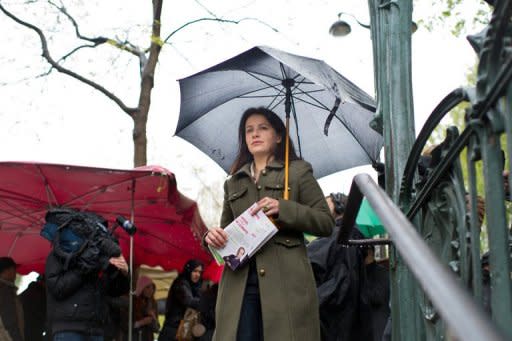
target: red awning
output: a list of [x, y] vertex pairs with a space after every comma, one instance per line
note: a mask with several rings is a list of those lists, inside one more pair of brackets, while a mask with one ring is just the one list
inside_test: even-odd
[[[108, 219], [111, 227], [119, 214], [130, 220], [133, 212], [133, 220], [138, 229], [134, 237], [134, 265], [160, 266], [165, 270], [181, 270], [187, 260], [194, 258], [202, 260], [206, 264], [205, 278], [219, 280], [221, 270], [215, 263], [209, 253], [200, 246], [200, 238], [207, 229], [201, 218], [195, 202], [181, 194], [177, 189], [175, 176], [167, 169], [157, 166], [147, 166], [129, 170], [107, 169], [78, 166], [37, 163], [11, 162], [0, 162], [0, 256], [11, 256], [19, 265], [18, 272], [25, 274], [31, 271], [43, 272], [45, 259], [50, 250], [50, 243], [39, 235], [47, 209], [55, 207], [66, 207], [95, 212]], [[129, 235], [119, 227], [115, 233], [119, 239], [125, 258], [129, 259]]]

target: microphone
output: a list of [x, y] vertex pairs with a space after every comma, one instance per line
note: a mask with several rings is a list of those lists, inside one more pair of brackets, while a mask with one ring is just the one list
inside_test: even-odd
[[137, 229], [135, 225], [130, 221], [123, 217], [124, 216], [119, 215], [116, 219], [116, 221], [130, 236], [134, 235]]

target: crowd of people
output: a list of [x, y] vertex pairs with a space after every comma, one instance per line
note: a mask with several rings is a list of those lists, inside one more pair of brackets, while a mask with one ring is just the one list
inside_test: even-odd
[[[110, 257], [106, 265], [84, 269], [72, 265], [53, 251], [47, 257], [45, 274], [19, 296], [15, 294], [16, 263], [5, 256], [0, 262], [0, 340], [68, 340], [75, 341], [126, 340], [129, 328], [135, 341], [154, 340], [157, 335], [159, 341], [211, 340], [220, 341], [302, 340], [306, 341], [357, 340], [380, 340], [389, 312], [389, 287], [387, 270], [375, 262], [373, 248], [344, 247], [335, 241], [345, 209], [346, 196], [338, 193], [325, 197], [313, 174], [311, 165], [297, 156], [292, 141], [286, 151], [286, 129], [281, 119], [273, 112], [265, 108], [250, 108], [241, 117], [238, 133], [239, 152], [224, 186], [224, 202], [219, 226], [210, 228], [203, 238], [203, 245], [221, 249], [226, 243], [228, 238], [223, 228], [254, 203], [253, 213], [264, 212], [278, 228], [278, 232], [254, 255], [245, 259], [235, 271], [225, 267], [219, 285], [205, 284], [202, 278], [204, 263], [193, 259], [188, 261], [169, 289], [165, 310], [165, 320], [160, 326], [158, 305], [155, 299], [155, 283], [147, 276], [139, 276], [133, 298], [133, 325], [128, 326], [129, 270], [122, 255]], [[283, 199], [283, 185], [287, 176], [289, 197]], [[240, 261], [246, 250], [239, 250], [231, 261]], [[320, 237], [309, 244], [303, 234]], [[354, 227], [352, 238], [364, 238]]]

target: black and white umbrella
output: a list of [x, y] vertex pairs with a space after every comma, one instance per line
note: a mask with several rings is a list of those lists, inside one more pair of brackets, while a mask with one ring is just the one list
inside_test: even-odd
[[266, 107], [277, 113], [285, 121], [291, 115], [289, 133], [301, 157], [311, 163], [317, 178], [357, 166], [375, 163], [383, 144], [383, 137], [369, 127], [375, 108], [375, 102], [369, 95], [322, 61], [292, 54], [268, 47], [254, 47], [246, 52], [196, 74], [180, 80], [181, 102], [180, 114], [175, 134], [191, 143], [209, 156], [228, 172], [237, 154], [238, 126], [241, 115], [249, 107]]

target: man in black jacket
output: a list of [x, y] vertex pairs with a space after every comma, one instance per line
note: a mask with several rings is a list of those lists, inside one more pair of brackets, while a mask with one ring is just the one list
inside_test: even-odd
[[7, 332], [13, 341], [20, 341], [24, 340], [23, 331], [24, 331], [23, 322], [23, 311], [21, 303], [16, 295], [17, 287], [15, 286], [16, 274], [16, 262], [10, 257], [0, 257], [0, 319], [2, 320], [5, 330], [0, 330], [0, 332]]
[[366, 320], [371, 322], [372, 332], [374, 341], [380, 341], [384, 332], [385, 326], [390, 314], [389, 302], [390, 298], [390, 293], [389, 272], [387, 268], [377, 263], [374, 257], [374, 246], [369, 246], [363, 249], [366, 274], [366, 280], [364, 281], [363, 294], [369, 305], [369, 319]]
[[127, 293], [129, 289], [128, 266], [123, 256], [109, 258], [109, 266], [103, 271], [84, 271], [77, 267], [65, 268], [62, 260], [52, 251], [47, 259], [46, 266], [47, 298], [47, 313], [51, 326], [54, 341], [64, 340], [69, 341], [103, 341], [104, 324], [107, 317], [107, 307], [106, 296], [114, 297]]
[[46, 326], [46, 293], [44, 276], [39, 276], [36, 281], [30, 283], [26, 290], [19, 295], [19, 298], [22, 304], [24, 316], [24, 332], [25, 340], [38, 341], [49, 340], [48, 333]]
[[[347, 200], [347, 196], [340, 193], [332, 193], [326, 200], [336, 223], [331, 236], [314, 240], [307, 246], [308, 256], [316, 279], [321, 328], [321, 341], [330, 341], [371, 340], [371, 329], [363, 325], [362, 314], [367, 310], [364, 303], [361, 299], [361, 290], [364, 273], [363, 255], [360, 249], [356, 247], [347, 247], [337, 243], [337, 237], [341, 224]], [[361, 239], [365, 237], [354, 227], [351, 233], [351, 239]]]

